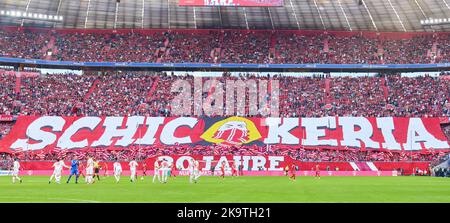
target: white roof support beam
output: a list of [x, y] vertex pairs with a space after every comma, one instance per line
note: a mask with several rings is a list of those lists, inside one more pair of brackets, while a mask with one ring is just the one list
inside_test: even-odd
[[344, 9], [343, 8], [340, 0], [338, 0], [338, 3], [342, 13], [343, 13], [345, 19], [348, 27], [351, 32], [352, 30], [352, 28], [350, 24], [347, 16]]
[[89, 13], [91, 0], [88, 1], [88, 6], [87, 7], [85, 21], [84, 27], [86, 30], [87, 26], [87, 25]]
[[[62, 0], [59, 0], [58, 6], [56, 14], [56, 16], [59, 16], [59, 13], [62, 2]], [[54, 22], [53, 25], [54, 29], [56, 25], [56, 22]]]
[[402, 20], [401, 19], [397, 11], [393, 5], [391, 1], [392, 0], [388, 0], [388, 1], [396, 16], [398, 20], [401, 25], [404, 32], [406, 32], [407, 31]]
[[273, 31], [275, 29], [274, 24], [271, 13], [269, 6], [267, 9], [268, 9], [270, 19], [272, 28]]
[[246, 11], [246, 9], [244, 6], [243, 8], [245, 21], [246, 23], [246, 28], [248, 31], [249, 27]]
[[322, 25], [324, 30], [326, 30], [326, 28], [325, 24], [323, 20], [323, 18], [321, 14], [320, 9], [318, 7], [317, 2], [318, 1], [314, 0], [314, 4], [316, 8], [320, 18]]
[[449, 4], [445, 1], [447, 0], [442, 0], [443, 2], [450, 11], [450, 7]]
[[141, 17], [141, 29], [145, 28], [144, 27], [144, 17], [145, 13], [144, 15], [145, 11], [145, 0], [142, 0], [142, 4]]
[[414, 0], [415, 3], [418, 7], [425, 19], [429, 18], [427, 16], [420, 5], [418, 4], [417, 0]]
[[171, 29], [171, 25], [170, 12], [170, 0], [167, 0], [168, 6], [168, 28]]
[[361, 0], [371, 20], [372, 24], [377, 32], [378, 32], [378, 29], [371, 14], [369, 9], [366, 4], [364, 0]]
[[195, 5], [193, 8], [193, 12], [194, 24], [196, 30], [197, 28], [196, 13]]
[[[421, 12], [424, 18], [424, 19], [428, 19], [428, 17], [422, 8], [417, 1], [418, 0], [414, 0], [415, 3]], [[430, 26], [433, 31], [435, 31], [433, 27], [434, 26]]]
[[116, 1], [115, 13], [114, 28], [115, 30], [117, 26], [118, 8], [119, 10], [119, 2]]
[[[31, 2], [31, 0], [28, 0], [27, 5], [25, 11], [26, 14], [28, 11], [29, 6]], [[23, 27], [24, 23], [24, 19], [22, 19], [21, 22], [21, 27]]]
[[220, 20], [220, 23], [222, 29], [223, 27], [222, 14], [221, 13], [220, 6], [217, 7]]
[[292, 0], [288, 0], [290, 1], [290, 5], [292, 9], [294, 17], [295, 18], [298, 29], [301, 29], [297, 15], [295, 9], [293, 5]]

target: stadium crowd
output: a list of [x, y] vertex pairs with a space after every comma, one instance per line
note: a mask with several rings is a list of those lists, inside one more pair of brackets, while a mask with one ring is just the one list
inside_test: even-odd
[[[324, 33], [317, 35], [304, 35], [296, 34], [278, 35], [268, 32], [229, 31], [204, 33], [155, 32], [149, 33], [71, 33], [16, 31], [0, 30], [0, 56], [45, 59], [49, 49], [54, 54], [49, 57], [54, 60], [138, 62], [252, 63], [335, 63], [339, 64], [358, 63], [394, 63], [398, 64], [415, 63], [450, 62], [449, 40], [448, 35], [419, 36], [401, 40], [357, 35], [344, 36]], [[16, 77], [0, 71], [0, 115], [50, 115], [129, 116], [134, 115], [169, 116], [173, 113], [172, 100], [175, 94], [172, 90], [173, 83], [178, 80], [186, 80], [193, 86], [193, 76], [176, 76], [161, 72], [131, 72], [102, 75], [95, 74], [77, 75], [47, 75]], [[425, 117], [450, 117], [450, 81], [446, 78], [426, 76], [422, 77], [403, 77], [397, 73], [372, 77], [293, 77], [277, 75], [270, 78], [280, 80], [280, 117], [364, 116], [369, 117], [394, 116]], [[288, 155], [297, 160], [304, 161], [429, 161], [441, 158], [443, 153], [397, 153], [393, 152], [287, 148], [263, 148], [246, 146], [238, 148], [217, 147], [204, 149], [181, 147], [149, 147], [141, 148], [133, 147], [126, 150], [112, 151], [101, 149], [87, 151], [100, 160], [126, 159], [135, 158], [140, 159], [151, 156], [177, 154], [206, 155], [236, 154], [247, 155], [265, 154]], [[86, 152], [49, 151], [33, 153], [20, 151], [16, 154], [20, 159], [37, 160], [53, 160], [58, 157], [69, 159], [74, 155], [84, 157]], [[228, 80], [259, 80], [268, 78], [253, 75], [236, 78], [225, 75], [217, 80], [222, 83]], [[0, 122], [0, 138], [9, 132], [14, 122]], [[446, 126], [443, 131], [450, 139], [450, 127]], [[12, 155], [2, 154], [1, 160], [10, 160]], [[53, 48], [48, 44], [53, 38], [55, 42]], [[204, 99], [211, 92], [202, 92]]]
[[42, 49], [47, 45], [48, 41], [48, 33], [36, 32], [26, 30], [24, 31], [12, 31], [4, 30], [0, 29], [0, 56], [5, 56], [19, 58], [27, 58], [44, 59], [46, 52]]
[[166, 37], [165, 38], [165, 33], [155, 33], [151, 35], [143, 35], [138, 33], [116, 34], [98, 34], [68, 33], [66, 34], [53, 34], [56, 41], [56, 51], [53, 57], [57, 60], [65, 60], [89, 62], [113, 61], [122, 62], [156, 62], [159, 55], [158, 52], [164, 45]]
[[441, 79], [428, 76], [412, 78], [403, 78], [397, 75], [389, 75], [387, 78], [387, 83], [389, 91], [388, 104], [394, 106], [393, 113], [398, 116], [432, 116], [430, 117], [446, 116], [450, 115], [450, 106], [449, 102], [450, 89], [448, 80]]
[[[371, 36], [360, 33], [341, 34], [324, 32], [324, 33], [307, 34], [288, 32], [252, 31], [230, 30], [186, 33], [179, 31], [123, 32], [106, 32], [102, 33], [53, 31], [12, 30], [4, 29], [0, 31], [0, 56], [36, 59], [46, 59], [48, 51], [52, 51], [51, 60], [84, 61], [88, 62], [99, 61], [129, 62], [177, 62], [220, 63], [332, 63], [342, 64], [359, 63], [376, 64], [391, 64], [449, 62], [450, 54], [448, 49], [449, 39], [448, 34], [417, 35], [402, 39], [393, 38], [385, 36]], [[54, 38], [54, 44], [47, 44]]]
[[170, 44], [168, 48], [168, 51], [165, 57], [163, 57], [162, 62], [182, 63], [186, 61], [198, 63], [215, 63], [214, 58], [211, 53], [216, 49], [220, 47], [219, 42], [219, 36], [217, 32], [210, 32], [207, 34], [201, 35], [193, 33], [185, 34], [187, 33], [179, 33], [168, 35]]
[[[177, 93], [171, 92], [173, 83], [179, 80], [185, 80], [193, 86], [194, 79], [191, 75], [178, 76], [162, 72], [136, 73], [131, 72], [102, 75], [89, 74], [85, 75], [60, 75], [56, 74], [25, 77], [21, 77], [18, 83], [15, 77], [4, 74], [0, 71], [0, 76], [3, 80], [0, 84], [0, 103], [1, 107], [0, 114], [7, 115], [67, 115], [114, 116], [140, 115], [161, 116], [169, 116], [172, 112], [172, 100]], [[450, 83], [446, 78], [428, 76], [418, 77], [402, 77], [398, 75], [391, 75], [371, 77], [294, 77], [275, 75], [270, 79], [279, 80], [280, 88], [280, 117], [360, 116], [371, 117], [393, 116], [424, 117], [450, 117]], [[252, 75], [243, 75], [239, 77], [230, 77], [225, 75], [216, 79], [224, 85], [227, 80], [257, 81], [268, 78]], [[203, 93], [204, 98], [211, 94], [210, 90]], [[242, 116], [248, 116], [248, 105], [245, 114], [238, 114]], [[264, 98], [270, 100], [270, 91]], [[19, 83], [19, 92], [15, 92]], [[209, 78], [202, 78], [203, 82]]]
[[357, 116], [363, 114], [371, 117], [388, 116], [393, 114], [385, 114], [390, 112], [386, 110], [386, 100], [383, 89], [385, 87], [383, 84], [383, 78], [373, 77], [362, 77], [358, 78], [344, 77], [337, 77], [332, 80], [332, 85], [330, 88], [331, 108], [328, 115], [349, 116]]
[[270, 43], [270, 33], [265, 32], [263, 33], [254, 33], [250, 32], [246, 33], [238, 31], [226, 31], [223, 35], [221, 62], [224, 63], [250, 63], [263, 64], [270, 63], [270, 57], [269, 53]]

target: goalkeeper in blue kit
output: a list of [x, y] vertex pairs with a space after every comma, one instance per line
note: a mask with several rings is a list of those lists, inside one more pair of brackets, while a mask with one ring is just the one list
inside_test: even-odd
[[79, 174], [78, 165], [79, 167], [79, 162], [75, 157], [71, 162], [71, 170], [70, 175], [67, 181], [67, 183], [69, 183], [71, 179], [71, 178], [74, 174], [76, 177], [75, 181], [76, 185], [78, 182]]

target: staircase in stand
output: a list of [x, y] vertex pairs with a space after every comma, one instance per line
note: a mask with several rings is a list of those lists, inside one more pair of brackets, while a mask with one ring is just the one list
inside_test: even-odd
[[164, 42], [164, 46], [157, 49], [156, 54], [157, 58], [156, 62], [159, 63], [160, 63], [166, 58], [169, 53], [170, 49], [169, 48], [170, 42], [169, 38], [166, 38]]
[[16, 75], [15, 86], [15, 92], [16, 94], [20, 94], [21, 86], [21, 77], [20, 75]]
[[388, 100], [389, 92], [387, 86], [386, 80], [385, 77], [382, 77], [381, 80], [381, 86], [383, 90], [384, 98], [385, 96], [386, 101]]
[[217, 62], [219, 63], [223, 62], [221, 61], [224, 55], [223, 45], [224, 39], [224, 31], [222, 31], [220, 32], [219, 41], [219, 47], [220, 49], [218, 53], [218, 57]]
[[435, 63], [435, 60], [438, 55], [437, 48], [438, 43], [435, 41], [432, 46], [431, 50], [428, 50], [427, 53], [427, 57], [429, 57], [431, 63]]
[[148, 93], [147, 98], [149, 102], [151, 100], [153, 96], [155, 91], [156, 91], [158, 84], [159, 80], [159, 76], [155, 76], [157, 77], [155, 78], [151, 88], [149, 92]]
[[324, 38], [323, 45], [323, 52], [328, 53], [329, 51], [329, 42], [327, 37], [325, 40]]
[[115, 52], [115, 50], [111, 50], [111, 46], [107, 45], [108, 46], [103, 47], [101, 53], [100, 53], [102, 56], [102, 58], [111, 58], [110, 54], [114, 54]]
[[332, 99], [331, 101], [330, 93], [331, 83], [331, 78], [326, 78], [325, 81], [325, 103], [327, 104], [331, 103]]
[[101, 83], [99, 79], [96, 79], [92, 84], [85, 96], [84, 95], [83, 102], [84, 102], [89, 99], [89, 98], [92, 93], [93, 92], [94, 92], [97, 87], [98, 86], [96, 85]]
[[[51, 56], [57, 52], [57, 48], [55, 44], [56, 40], [54, 36], [52, 34], [51, 37], [49, 41], [46, 46], [42, 50], [45, 55], [45, 59], [47, 60], [51, 60], [52, 58], [53, 57]], [[52, 53], [52, 55], [50, 55], [49, 55], [46, 53], [50, 50]]]
[[218, 48], [213, 48], [215, 49], [211, 50], [211, 54], [210, 55], [212, 59], [213, 63], [218, 63], [219, 61], [219, 60], [221, 53], [221, 49], [220, 47], [216, 47]]
[[378, 43], [377, 55], [381, 57], [380, 58], [379, 62], [380, 64], [384, 64], [384, 58], [383, 60], [384, 56], [384, 51], [383, 47], [381, 43]]
[[273, 63], [277, 57], [276, 55], [276, 51], [277, 37], [275, 33], [273, 31], [270, 37], [270, 38], [269, 55], [268, 55], [270, 59], [270, 63]]

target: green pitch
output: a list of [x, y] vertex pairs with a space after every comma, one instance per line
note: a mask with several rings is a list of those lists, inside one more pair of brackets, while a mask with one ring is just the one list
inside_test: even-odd
[[[324, 177], [317, 179], [310, 177], [300, 177], [294, 183], [286, 177], [240, 177], [234, 178], [228, 177], [223, 180], [217, 177], [203, 176], [197, 184], [190, 184], [187, 177], [170, 178], [167, 184], [152, 183], [150, 177], [131, 183], [128, 177], [123, 177], [120, 183], [116, 184], [113, 177], [103, 177], [100, 182], [90, 185], [80, 183], [76, 185], [73, 181], [69, 184], [65, 183], [66, 177], [63, 178], [64, 183], [60, 185], [53, 183], [48, 185], [48, 177], [40, 176], [24, 176], [22, 184], [12, 184], [10, 177], [2, 176], [0, 180], [0, 202], [80, 202], [84, 203], [93, 202], [238, 202], [446, 202], [450, 202], [450, 178], [418, 177]], [[80, 182], [84, 182], [84, 178], [80, 178]]]

